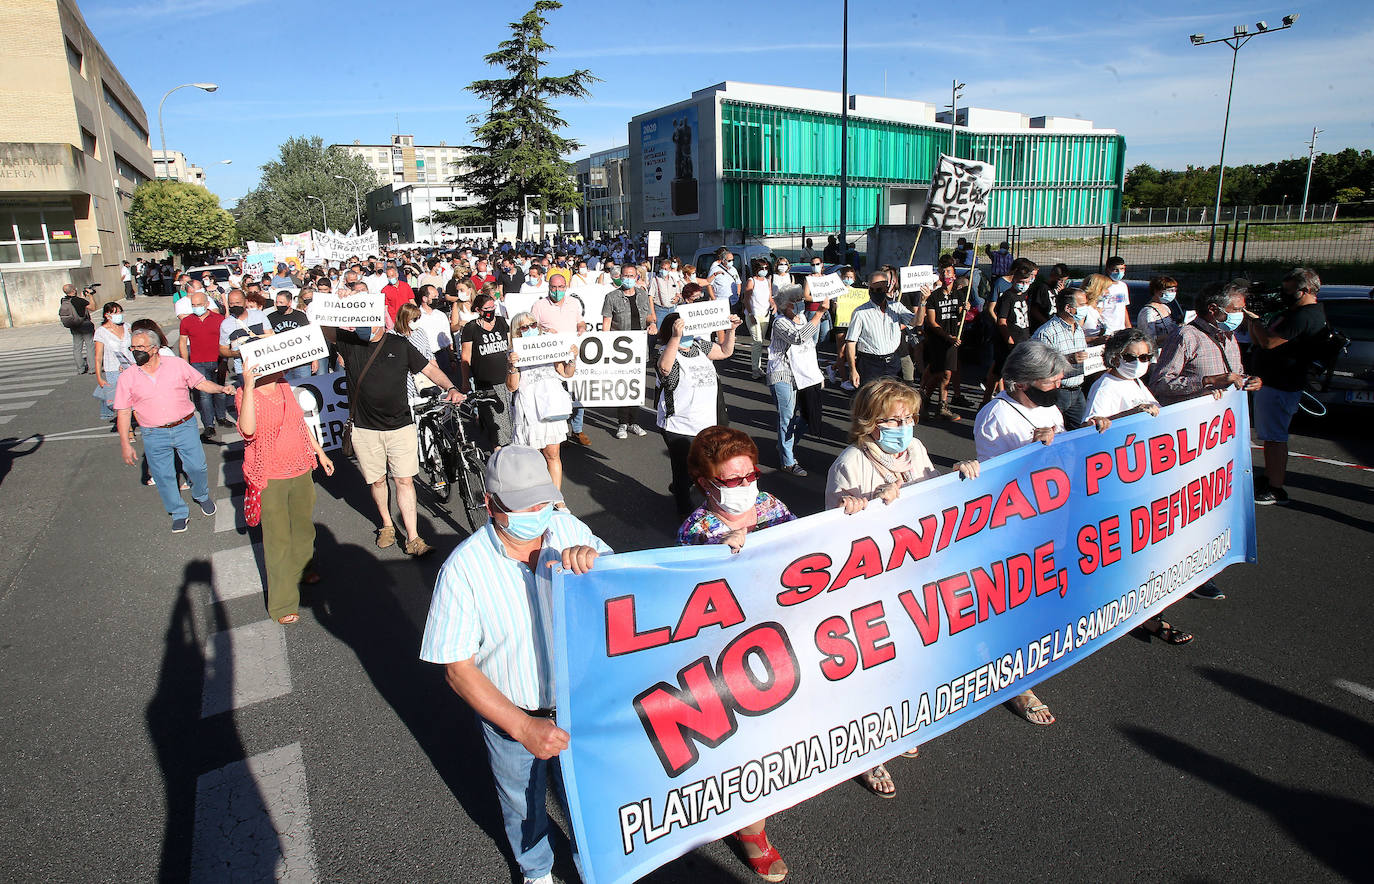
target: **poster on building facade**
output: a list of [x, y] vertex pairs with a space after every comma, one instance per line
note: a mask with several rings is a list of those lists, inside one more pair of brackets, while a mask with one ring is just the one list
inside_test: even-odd
[[699, 218], [699, 127], [697, 106], [691, 105], [641, 121], [641, 153], [642, 157], [644, 220], [691, 220]]

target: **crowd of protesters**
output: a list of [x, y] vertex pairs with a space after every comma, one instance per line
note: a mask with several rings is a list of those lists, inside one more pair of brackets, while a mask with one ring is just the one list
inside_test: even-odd
[[[420, 656], [445, 665], [449, 684], [481, 718], [512, 851], [527, 881], [547, 881], [553, 863], [543, 793], [570, 736], [556, 725], [552, 693], [552, 640], [546, 605], [548, 560], [580, 572], [612, 549], [565, 506], [563, 444], [590, 446], [581, 408], [565, 383], [575, 376], [576, 359], [530, 367], [516, 365], [518, 339], [542, 334], [580, 334], [591, 327], [644, 334], [655, 381], [648, 399], [670, 463], [668, 486], [677, 518], [669, 537], [681, 544], [723, 543], [738, 551], [751, 533], [797, 518], [783, 500], [760, 488], [759, 446], [732, 424], [717, 363], [734, 358], [740, 334], [754, 384], [764, 387], [776, 413], [765, 425], [775, 431], [778, 469], [804, 480], [809, 475], [796, 456], [801, 438], [823, 433], [821, 391], [828, 385], [850, 398], [847, 446], [827, 467], [824, 506], [852, 513], [920, 493], [919, 483], [938, 474], [916, 432], [920, 419], [952, 423], [972, 418], [971, 455], [954, 468], [966, 481], [977, 482], [980, 462], [1030, 444], [1052, 445], [1057, 435], [1230, 389], [1254, 391], [1256, 436], [1264, 443], [1265, 479], [1257, 484], [1256, 503], [1284, 503], [1287, 432], [1324, 326], [1314, 272], [1295, 269], [1282, 280], [1282, 310], [1263, 319], [1248, 308], [1245, 282], [1212, 285], [1194, 293], [1192, 315], [1180, 309], [1178, 280], [1162, 275], [1149, 279], [1148, 300], [1134, 310], [1126, 282], [1127, 264], [1115, 257], [1076, 284], [1065, 266], [1014, 258], [1004, 242], [980, 268], [971, 245], [961, 244], [937, 264], [938, 282], [901, 292], [897, 267], [873, 268], [862, 275], [832, 242], [819, 256], [808, 246], [796, 268], [838, 275], [863, 304], [843, 311], [813, 294], [805, 272], [793, 275], [791, 261], [779, 255], [744, 265], [728, 247], [697, 263], [692, 257], [646, 255], [642, 240], [464, 243], [221, 278], [207, 272], [195, 279], [154, 263], [137, 270], [144, 287], [169, 280], [180, 316], [178, 351], [160, 350], [161, 329], [126, 330], [116, 302], [103, 306], [103, 321], [93, 335], [93, 368], [103, 417], [114, 421], [126, 461], [133, 462], [134, 420], [142, 427], [149, 468], [177, 531], [185, 531], [189, 509], [178, 493], [178, 472], [184, 465], [193, 499], [213, 514], [198, 443], [216, 439], [217, 427], [237, 427], [246, 443], [245, 474], [261, 508], [271, 614], [284, 624], [297, 621], [298, 584], [317, 580], [312, 557], [315, 466], [335, 470], [318, 441], [308, 434], [288, 384], [342, 363], [349, 389], [353, 457], [377, 504], [379, 549], [398, 543], [389, 497], [394, 493], [400, 511], [406, 554], [423, 555], [432, 549], [417, 535], [415, 477], [419, 471], [411, 404], [425, 387], [437, 387], [451, 402], [474, 390], [492, 391], [480, 415], [490, 521], [452, 552], [438, 577]], [[371, 329], [327, 329], [329, 358], [261, 378], [238, 358], [245, 341], [302, 327], [313, 301], [365, 292], [381, 295], [386, 305], [386, 323]], [[735, 834], [752, 869], [765, 880], [780, 881], [788, 872], [761, 820]], [[687, 335], [677, 307], [707, 299], [728, 300], [731, 326], [708, 335]], [[1021, 719], [1050, 726], [1056, 720], [1045, 702], [1028, 690], [1008, 705]], [[864, 773], [860, 781], [879, 797], [893, 797], [897, 782], [884, 764]], [[1158, 615], [1140, 628], [1171, 646], [1193, 638]], [[614, 412], [617, 440], [644, 434], [636, 407]], [[606, 292], [599, 322], [578, 293], [598, 286]], [[1212, 584], [1194, 593], [1199, 598], [1224, 598]], [[507, 310], [508, 296], [521, 295], [518, 311]]]

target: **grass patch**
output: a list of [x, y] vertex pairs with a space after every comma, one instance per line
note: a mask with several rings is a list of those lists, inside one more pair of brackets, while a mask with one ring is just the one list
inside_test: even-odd
[[[1223, 278], [1233, 276], [1277, 284], [1287, 272], [1297, 266], [1294, 262], [1278, 261], [1247, 261], [1244, 265], [1238, 264], [1232, 269], [1229, 262], [1200, 262], [1174, 262], [1169, 265], [1171, 273]], [[1307, 262], [1302, 265], [1316, 271], [1324, 284], [1374, 285], [1374, 261], [1352, 261], [1348, 262]]]

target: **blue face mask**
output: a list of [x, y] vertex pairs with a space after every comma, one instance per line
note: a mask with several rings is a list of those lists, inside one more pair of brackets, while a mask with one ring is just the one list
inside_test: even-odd
[[528, 541], [541, 537], [546, 531], [551, 521], [554, 509], [553, 504], [549, 503], [534, 512], [519, 512], [507, 513], [508, 522], [504, 529], [506, 533], [516, 540]]
[[1073, 310], [1074, 315], [1079, 322], [1084, 322], [1089, 317], [1087, 305], [1075, 307], [1074, 312]]
[[520, 337], [527, 338], [536, 336], [540, 333], [537, 328], [527, 328], [520, 333]]
[[203, 305], [194, 305], [192, 308], [193, 313], [198, 316], [206, 315], [207, 310], [207, 306]]
[[680, 348], [685, 349], [689, 348], [696, 342], [696, 336], [689, 336], [685, 335], [680, 338]]
[[114, 313], [110, 315], [111, 321], [116, 324], [123, 324], [124, 320], [122, 313]]
[[1019, 293], [1027, 291], [1029, 287], [1029, 282], [1019, 282], [1014, 285], [1015, 290]]
[[1161, 291], [1160, 298], [1162, 303], [1172, 303], [1176, 298], [1178, 292], [1174, 289], [1166, 289]]
[[1230, 332], [1234, 332], [1239, 327], [1243, 320], [1244, 316], [1244, 311], [1234, 312], [1235, 313], [1228, 312], [1225, 319], [1218, 325], [1223, 329]]
[[1121, 281], [1124, 277], [1124, 272], [1120, 270], [1110, 272], [1109, 277], [1114, 281]]
[[883, 450], [892, 454], [898, 454], [909, 448], [914, 436], [914, 425], [909, 424], [898, 428], [891, 428], [885, 427], [881, 428], [878, 440], [878, 446]]

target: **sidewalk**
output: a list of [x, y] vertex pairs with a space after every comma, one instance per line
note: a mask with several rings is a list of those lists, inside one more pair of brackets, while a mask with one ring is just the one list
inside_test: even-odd
[[[54, 314], [52, 323], [0, 329], [0, 353], [10, 353], [23, 350], [71, 345], [71, 332], [60, 324]], [[130, 302], [119, 301], [124, 307], [127, 324], [142, 318], [151, 318], [159, 324], [170, 341], [175, 341], [179, 322], [176, 318], [170, 296], [149, 297], [141, 295]], [[98, 309], [94, 319], [99, 327]]]

